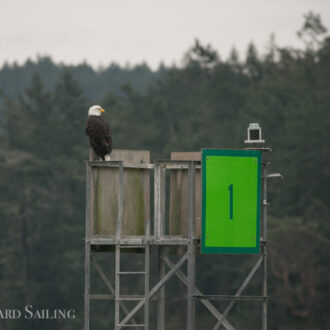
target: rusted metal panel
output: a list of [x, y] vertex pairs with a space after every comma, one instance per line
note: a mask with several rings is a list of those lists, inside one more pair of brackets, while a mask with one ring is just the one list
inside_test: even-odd
[[[91, 231], [93, 236], [98, 235], [112, 236], [116, 235], [116, 225], [118, 217], [118, 195], [120, 191], [119, 183], [120, 167], [92, 166], [91, 185], [91, 206], [92, 212]], [[134, 235], [145, 235], [145, 221], [150, 219], [150, 170], [137, 168], [124, 168], [122, 182], [123, 204], [121, 230], [121, 236]], [[150, 155], [149, 151], [122, 150], [113, 150], [111, 157], [111, 161], [122, 161], [126, 163], [149, 163], [150, 159]]]
[[[188, 174], [188, 169], [172, 169], [170, 176], [170, 195], [169, 230], [169, 235], [181, 235], [188, 236], [188, 227], [189, 207], [188, 199], [189, 195]], [[195, 169], [195, 208], [194, 212], [195, 222], [195, 237], [200, 239], [201, 233], [201, 170], [198, 168]], [[200, 152], [171, 152], [171, 160], [184, 160], [199, 161], [201, 160], [201, 156]]]

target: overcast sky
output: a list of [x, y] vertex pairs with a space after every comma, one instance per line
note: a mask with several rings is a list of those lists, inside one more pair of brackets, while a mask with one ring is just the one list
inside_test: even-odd
[[7, 60], [10, 64], [15, 60], [22, 64], [28, 57], [35, 59], [37, 55], [50, 55], [56, 62], [79, 63], [85, 60], [94, 66], [107, 65], [112, 62], [137, 64], [145, 61], [155, 69], [162, 60], [165, 64], [180, 63], [185, 51], [192, 45], [195, 37], [205, 44], [211, 44], [225, 59], [234, 45], [243, 55], [249, 42], [254, 41], [261, 53], [265, 51], [271, 33], [275, 34], [277, 44], [284, 46], [292, 46], [299, 47], [301, 44], [296, 36], [296, 31], [301, 27], [304, 14], [311, 10], [321, 15], [324, 25], [330, 30], [330, 0], [116, 0], [0, 0], [0, 67]]

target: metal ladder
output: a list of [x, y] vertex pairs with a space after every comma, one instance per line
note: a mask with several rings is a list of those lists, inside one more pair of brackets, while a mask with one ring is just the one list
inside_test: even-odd
[[[116, 245], [115, 258], [115, 275], [116, 279], [115, 284], [115, 330], [129, 327], [134, 329], [142, 329], [149, 330], [149, 300], [148, 296], [149, 292], [149, 279], [150, 257], [150, 245], [120, 245]], [[120, 271], [120, 263], [121, 249], [144, 249], [144, 271]], [[122, 321], [120, 318], [120, 301], [135, 301], [139, 302], [143, 300], [144, 302], [144, 324], [137, 324], [132, 318], [126, 323], [122, 325]], [[144, 295], [124, 295], [126, 296], [120, 294], [120, 276], [133, 276], [135, 275], [139, 276], [144, 274]]]

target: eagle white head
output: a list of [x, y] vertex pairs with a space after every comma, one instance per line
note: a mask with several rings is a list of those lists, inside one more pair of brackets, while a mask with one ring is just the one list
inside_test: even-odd
[[88, 116], [100, 116], [102, 112], [103, 114], [105, 111], [101, 106], [97, 105], [93, 105], [93, 106], [89, 108], [88, 112]]

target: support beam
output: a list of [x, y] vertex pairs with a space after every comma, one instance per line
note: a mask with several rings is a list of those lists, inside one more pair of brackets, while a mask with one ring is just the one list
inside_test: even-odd
[[[184, 263], [187, 259], [188, 257], [186, 253], [179, 261], [162, 279], [162, 280], [157, 283], [151, 290], [148, 295], [148, 299], [151, 299], [158, 291], [175, 273]], [[144, 299], [143, 301], [139, 302], [133, 309], [122, 321], [119, 325], [116, 330], [118, 330], [125, 326], [128, 320], [130, 320], [142, 307], [145, 303]]]
[[121, 237], [122, 233], [123, 211], [123, 164], [124, 163], [120, 162], [119, 170], [118, 185], [118, 211], [116, 227], [116, 238], [118, 241]]
[[[159, 241], [160, 239], [164, 237], [165, 231], [165, 195], [166, 191], [165, 186], [166, 173], [166, 169], [163, 165], [158, 162], [155, 163], [154, 178], [154, 231], [155, 239]], [[157, 330], [165, 330], [165, 284], [160, 290], [158, 296], [159, 299], [157, 309]], [[161, 282], [165, 275], [165, 266], [161, 258], [164, 253], [165, 247], [161, 245], [158, 250], [159, 260], [159, 279]]]
[[189, 162], [188, 169], [188, 237], [190, 241], [188, 245], [188, 250], [187, 273], [188, 277], [187, 298], [187, 330], [195, 330], [195, 302], [194, 298], [195, 282], [195, 250], [196, 248], [194, 243], [195, 229], [195, 170], [193, 162]]
[[245, 296], [225, 295], [195, 295], [194, 297], [197, 299], [205, 299], [209, 300], [228, 301], [261, 301], [266, 300], [269, 298], [266, 296]]
[[[165, 284], [159, 291], [158, 295], [157, 316], [157, 330], [165, 330]], [[165, 264], [163, 260], [163, 256], [165, 255], [165, 247], [163, 246], [159, 246], [158, 251], [159, 258], [158, 262], [159, 272], [159, 280], [162, 280], [165, 275]]]
[[115, 328], [116, 330], [116, 326], [120, 323], [120, 304], [119, 306], [120, 300], [119, 301], [120, 296], [120, 274], [119, 276], [120, 268], [120, 245], [116, 245], [115, 249]]
[[87, 165], [86, 168], [86, 217], [85, 240], [85, 281], [84, 304], [84, 330], [90, 330], [90, 296], [89, 298], [90, 292], [90, 259], [91, 249], [90, 245], [91, 215], [91, 167]]
[[150, 271], [150, 246], [146, 246], [145, 249], [145, 284], [144, 282], [145, 290], [145, 298], [144, 317], [144, 328], [145, 330], [149, 330], [149, 302], [150, 300], [148, 296], [149, 291], [150, 279], [149, 273]]
[[195, 287], [195, 247], [193, 243], [188, 244], [188, 251], [187, 272], [188, 277], [187, 296], [187, 330], [195, 330], [195, 301], [194, 297]]
[[[97, 272], [111, 293], [111, 295], [99, 295], [93, 294], [95, 295], [90, 295], [92, 300], [93, 299], [105, 299], [103, 300], [111, 299], [115, 299], [115, 290], [106, 276], [102, 269], [97, 262], [94, 256], [91, 253], [91, 260]], [[119, 301], [119, 305], [126, 315], [130, 312], [129, 311], [126, 307], [125, 304], [121, 301]], [[132, 324], [137, 325], [136, 321], [132, 318]]]
[[154, 232], [156, 240], [162, 238], [165, 234], [165, 194], [166, 190], [165, 189], [166, 167], [158, 162], [156, 162], [155, 165], [154, 188]]
[[[263, 257], [261, 256], [250, 272], [246, 278], [243, 283], [238, 290], [235, 295], [235, 297], [239, 297], [250, 281], [262, 262], [263, 261]], [[221, 325], [223, 321], [226, 317], [232, 308], [234, 306], [235, 302], [233, 299], [227, 306], [222, 315], [222, 318], [219, 320], [218, 321], [214, 327], [213, 330], [217, 330]]]
[[[265, 162], [262, 169], [263, 169], [262, 178], [263, 176], [262, 199], [263, 203], [262, 204], [262, 226], [263, 224], [262, 230], [263, 236], [262, 253], [263, 257], [262, 268], [262, 295], [267, 296], [267, 165]], [[267, 330], [267, 305], [268, 303], [266, 299], [262, 304], [262, 330]]]
[[90, 328], [90, 321], [89, 317], [90, 313], [90, 243], [86, 241], [85, 246], [85, 283], [84, 304], [84, 330], [89, 330]]
[[[212, 303], [206, 299], [201, 299], [201, 301], [208, 310], [214, 315], [216, 319], [220, 320], [222, 317], [222, 315]], [[176, 273], [176, 274], [181, 281], [188, 287], [189, 283], [187, 276], [179, 269]], [[163, 259], [166, 264], [169, 268], [173, 268], [175, 266], [174, 265], [170, 259], [166, 256], [164, 256]], [[226, 320], [224, 318], [222, 322], [223, 324], [227, 330], [234, 330], [234, 327]], [[202, 292], [196, 287], [195, 286], [194, 291], [196, 295], [202, 295]]]

